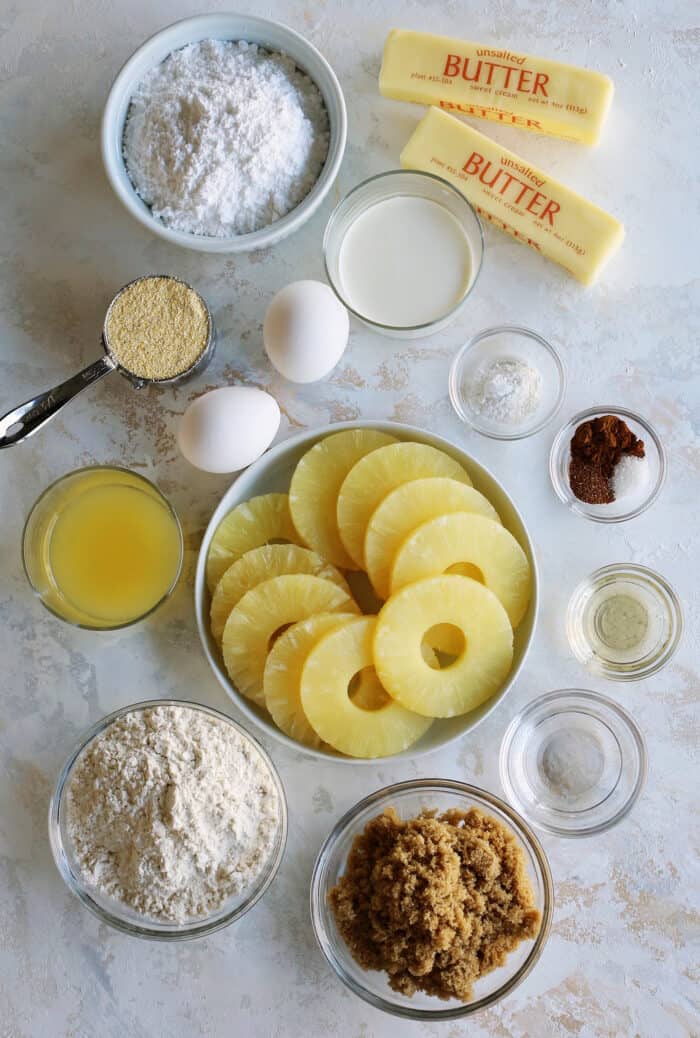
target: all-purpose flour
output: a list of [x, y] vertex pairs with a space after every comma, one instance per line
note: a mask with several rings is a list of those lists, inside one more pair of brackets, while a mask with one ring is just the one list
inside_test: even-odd
[[328, 151], [328, 117], [319, 89], [285, 54], [267, 52], [249, 43], [208, 40], [179, 49], [146, 75], [132, 97], [124, 132], [124, 160], [135, 190], [166, 225], [177, 230], [208, 236], [231, 236], [256, 231], [279, 219], [300, 203], [317, 180]]
[[177, 923], [211, 914], [228, 898], [250, 886], [269, 859], [279, 825], [280, 809], [278, 794], [268, 765], [255, 748], [232, 726], [186, 706], [176, 704], [126, 713], [90, 744], [74, 766], [67, 795], [67, 830], [79, 865], [87, 882], [105, 895], [116, 898], [143, 915]]

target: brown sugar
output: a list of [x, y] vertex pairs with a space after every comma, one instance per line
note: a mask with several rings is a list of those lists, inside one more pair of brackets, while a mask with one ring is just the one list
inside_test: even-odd
[[569, 470], [569, 480], [572, 491], [578, 499], [590, 504], [609, 504], [615, 500], [611, 482], [615, 468], [624, 454], [641, 458], [645, 456], [644, 442], [635, 435], [624, 420], [614, 415], [605, 415], [582, 423], [575, 430], [570, 446], [571, 458]]
[[504, 963], [507, 955], [522, 941], [536, 937], [542, 922], [527, 875], [523, 853], [512, 834], [498, 821], [473, 807], [466, 813], [455, 809], [438, 816], [431, 810], [409, 820], [401, 820], [392, 807], [370, 821], [362, 833], [355, 837], [344, 874], [328, 896], [340, 932], [357, 963], [364, 969], [387, 971], [391, 988], [410, 997], [418, 990], [445, 999], [471, 1000], [474, 981]]

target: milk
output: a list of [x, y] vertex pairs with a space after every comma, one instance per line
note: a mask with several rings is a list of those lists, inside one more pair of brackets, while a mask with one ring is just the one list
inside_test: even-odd
[[458, 220], [443, 205], [425, 198], [408, 195], [400, 195], [374, 203], [356, 218], [346, 233], [340, 247], [338, 265], [342, 291], [351, 308], [360, 316], [378, 324], [403, 328], [431, 323], [445, 316], [461, 301], [470, 286], [472, 266], [469, 242]]

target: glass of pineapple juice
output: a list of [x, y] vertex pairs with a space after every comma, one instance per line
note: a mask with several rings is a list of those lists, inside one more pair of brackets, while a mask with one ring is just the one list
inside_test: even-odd
[[171, 594], [177, 583], [183, 562], [183, 537], [177, 514], [156, 486], [144, 477], [121, 467], [89, 466], [65, 475], [46, 489], [32, 508], [23, 533], [23, 561], [30, 584], [44, 605], [58, 617], [79, 627], [108, 630], [127, 626], [147, 616]]

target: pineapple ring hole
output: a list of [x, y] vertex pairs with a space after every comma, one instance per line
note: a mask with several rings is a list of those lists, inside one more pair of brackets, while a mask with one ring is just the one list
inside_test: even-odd
[[345, 573], [346, 580], [354, 598], [364, 615], [377, 615], [384, 603], [376, 595], [367, 574], [363, 571], [353, 570]]
[[287, 623], [282, 625], [273, 632], [270, 637], [268, 641], [268, 652], [270, 651], [279, 637], [288, 629], [294, 625], [291, 623]]
[[470, 577], [485, 586], [485, 580], [484, 575], [481, 569], [473, 563], [469, 562], [459, 562], [450, 566], [444, 573]]
[[350, 700], [356, 707], [370, 712], [380, 710], [389, 704], [392, 700], [381, 684], [375, 670], [374, 666], [370, 665], [361, 669], [353, 675], [348, 684], [347, 693]]
[[421, 652], [428, 665], [431, 669], [440, 670], [448, 668], [462, 658], [467, 646], [467, 641], [463, 631], [455, 625], [450, 623], [442, 623], [431, 626], [424, 634], [421, 643]]

